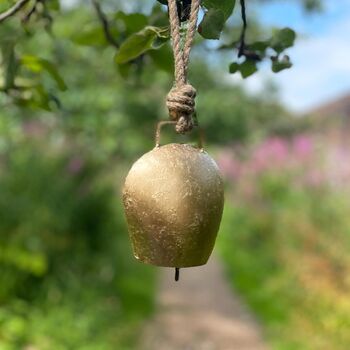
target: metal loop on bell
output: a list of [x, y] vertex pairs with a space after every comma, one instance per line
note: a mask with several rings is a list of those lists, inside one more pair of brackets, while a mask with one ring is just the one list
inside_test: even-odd
[[[162, 121], [157, 123], [155, 139], [155, 146], [156, 148], [160, 147], [161, 131], [163, 126], [168, 125], [175, 125], [178, 123], [175, 121]], [[198, 141], [197, 145], [198, 149], [203, 150], [204, 148], [204, 132], [202, 128], [197, 123], [195, 126], [198, 130]]]

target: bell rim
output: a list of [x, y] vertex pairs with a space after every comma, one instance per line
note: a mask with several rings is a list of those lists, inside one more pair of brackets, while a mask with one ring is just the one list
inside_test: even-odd
[[190, 268], [203, 266], [207, 264], [209, 260], [210, 257], [208, 257], [205, 261], [197, 263], [179, 264], [178, 263], [175, 267], [175, 264], [168, 264], [159, 262], [152, 262], [152, 260], [151, 259], [143, 258], [139, 257], [134, 254], [135, 259], [139, 262], [147, 265], [160, 267], [169, 268]]

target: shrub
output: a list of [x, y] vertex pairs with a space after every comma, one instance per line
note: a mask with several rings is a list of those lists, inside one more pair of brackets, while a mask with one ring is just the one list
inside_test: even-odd
[[64, 146], [50, 141], [49, 137], [34, 138], [23, 135], [19, 141], [9, 142], [0, 157], [0, 349], [18, 349], [32, 346], [39, 349], [115, 349], [119, 348], [126, 349], [136, 340], [135, 332], [144, 318], [152, 311], [153, 278], [150, 270], [132, 261], [122, 212], [117, 195], [119, 184], [113, 184], [110, 177], [105, 175], [105, 166], [83, 149], [76, 148], [68, 141]]
[[267, 334], [277, 349], [347, 349], [350, 342], [349, 332], [350, 320], [350, 281], [348, 277], [350, 272], [350, 259], [348, 254], [350, 243], [350, 222], [348, 214], [350, 210], [347, 194], [349, 190], [349, 160], [346, 151], [346, 144], [327, 142], [311, 136], [303, 135], [289, 140], [277, 138], [270, 139], [255, 147], [245, 154], [228, 150], [222, 155], [220, 163], [230, 186], [230, 200], [224, 216], [221, 240], [221, 247], [233, 285], [241, 292], [266, 326]]

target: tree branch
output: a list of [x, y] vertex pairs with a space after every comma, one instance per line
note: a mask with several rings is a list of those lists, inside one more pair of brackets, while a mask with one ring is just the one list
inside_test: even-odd
[[238, 57], [240, 57], [244, 55], [245, 47], [246, 47], [245, 40], [247, 27], [248, 27], [246, 15], [246, 11], [245, 0], [240, 0], [241, 10], [241, 14], [243, 25], [241, 34], [240, 38], [240, 42], [239, 49]]
[[4, 21], [10, 17], [14, 15], [27, 4], [30, 0], [19, 0], [19, 1], [6, 11], [0, 14], [0, 23]]
[[34, 4], [27, 14], [23, 17], [22, 22], [24, 23], [29, 22], [29, 21], [32, 16], [37, 10], [38, 2], [39, 4], [40, 0], [36, 0], [34, 3]]
[[243, 56], [247, 59], [250, 60], [257, 61], [261, 61], [262, 57], [258, 54], [255, 52], [248, 49], [246, 43], [246, 32], [248, 27], [248, 23], [246, 13], [246, 5], [245, 0], [240, 0], [241, 10], [241, 14], [243, 25], [239, 43], [238, 52], [238, 56], [239, 58]]
[[102, 25], [105, 37], [108, 42], [117, 49], [119, 49], [119, 44], [115, 39], [112, 34], [109, 26], [109, 22], [100, 5], [97, 0], [92, 0], [92, 3], [95, 9], [99, 19]]

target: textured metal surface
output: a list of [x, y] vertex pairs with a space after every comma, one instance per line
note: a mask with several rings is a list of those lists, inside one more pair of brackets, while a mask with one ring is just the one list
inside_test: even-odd
[[213, 159], [205, 152], [186, 144], [169, 144], [154, 149], [140, 158], [132, 167], [126, 179], [123, 194], [123, 199], [129, 232], [136, 258], [143, 262], [159, 266], [172, 267], [186, 267], [197, 266], [205, 264], [211, 255], [221, 220], [224, 202], [224, 194], [223, 181], [218, 168]]

